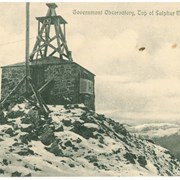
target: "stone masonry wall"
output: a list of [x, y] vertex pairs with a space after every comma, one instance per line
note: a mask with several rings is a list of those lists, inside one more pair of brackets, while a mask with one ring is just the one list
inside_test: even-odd
[[47, 81], [53, 78], [55, 82], [53, 87], [51, 88], [50, 95], [51, 99], [54, 103], [54, 101], [61, 103], [63, 101], [63, 97], [71, 99], [71, 102], [74, 103], [78, 103], [79, 101], [78, 97], [79, 89], [79, 71], [78, 67], [74, 64], [61, 64], [57, 65], [48, 65], [46, 68], [44, 74], [45, 72], [44, 78], [45, 76], [45, 81]]
[[[9, 68], [2, 68], [2, 77], [1, 88], [1, 92], [2, 94], [1, 99], [4, 99], [11, 91], [21, 80], [25, 75], [25, 68], [23, 67], [11, 67]], [[25, 89], [25, 85], [24, 83], [18, 91], [17, 95], [19, 95], [23, 93]]]
[[[80, 83], [80, 78], [86, 78], [94, 82], [94, 75], [93, 75], [86, 70], [75, 63], [63, 63], [61, 64], [43, 65], [40, 66], [41, 70], [36, 71], [32, 71], [32, 68], [35, 68], [35, 66], [30, 67], [34, 81], [38, 80], [36, 84], [41, 82], [37, 79], [40, 77], [43, 78], [43, 83], [42, 81], [39, 87], [40, 87], [46, 82], [52, 79], [54, 80], [54, 84], [52, 85], [42, 95], [47, 104], [60, 104], [69, 103], [69, 101], [65, 100], [66, 98], [72, 101], [70, 102], [73, 103], [83, 103], [84, 101], [84, 96], [87, 94], [81, 94], [79, 93]], [[9, 93], [20, 81], [25, 75], [25, 70], [24, 66], [20, 66], [22, 67], [6, 67], [2, 68], [2, 99], [4, 99]], [[94, 110], [94, 104], [95, 96], [93, 95], [88, 95], [90, 98], [90, 108]], [[16, 95], [17, 97], [21, 95], [21, 94], [25, 92], [25, 83], [21, 87]], [[37, 70], [37, 65], [36, 68]]]

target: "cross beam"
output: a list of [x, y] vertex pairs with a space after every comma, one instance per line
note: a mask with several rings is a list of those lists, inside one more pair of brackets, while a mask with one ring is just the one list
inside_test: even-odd
[[[58, 55], [60, 59], [64, 59], [69, 61], [73, 61], [71, 53], [68, 48], [65, 35], [66, 35], [65, 28], [66, 21], [60, 16], [57, 16], [56, 13], [55, 9], [58, 6], [54, 3], [47, 3], [48, 8], [49, 8], [47, 13], [45, 17], [37, 17], [38, 23], [38, 35], [32, 52], [30, 55], [30, 61], [48, 57], [54, 55]], [[52, 28], [54, 28], [55, 36], [50, 33]], [[54, 44], [56, 43], [57, 45]]]

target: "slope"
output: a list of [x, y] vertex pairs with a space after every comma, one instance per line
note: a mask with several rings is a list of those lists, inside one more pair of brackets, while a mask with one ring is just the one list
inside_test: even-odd
[[132, 135], [125, 129], [123, 125], [101, 115], [89, 110], [83, 105], [49, 106], [51, 112], [49, 117], [44, 117], [35, 103], [33, 102], [24, 101], [24, 102], [17, 104], [7, 111], [2, 111], [1, 115], [0, 136], [0, 176], [143, 176], [158, 175], [167, 176], [180, 175], [180, 166], [179, 161], [174, 158], [167, 149], [161, 147], [150, 142]]

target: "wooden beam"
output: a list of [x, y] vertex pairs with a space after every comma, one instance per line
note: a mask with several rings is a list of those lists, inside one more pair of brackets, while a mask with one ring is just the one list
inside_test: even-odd
[[[53, 50], [59, 49], [57, 48], [50, 43], [51, 42], [58, 36], [55, 36], [51, 39], [48, 41], [44, 40], [41, 36], [37, 37], [45, 43], [43, 44], [39, 47], [49, 46], [53, 49], [55, 49]], [[37, 51], [38, 51], [38, 50], [37, 49]]]
[[[49, 38], [50, 28], [50, 24], [46, 25], [45, 29], [45, 33], [46, 37], [45, 36], [46, 42], [49, 42]], [[44, 52], [43, 56], [46, 57], [47, 56], [48, 46], [45, 46]]]
[[[35, 49], [32, 53], [33, 55], [39, 51], [44, 47], [46, 46], [46, 43], [45, 43], [41, 45], [40, 45], [38, 49]], [[56, 50], [58, 49], [53, 46], [54, 45], [49, 44], [49, 45], [52, 49]]]
[[63, 53], [62, 55], [66, 57], [67, 58], [69, 57], [67, 55]]
[[52, 49], [57, 50], [57, 48], [51, 44], [48, 45], [52, 48]]
[[57, 50], [55, 50], [48, 55], [48, 56], [52, 56], [53, 55], [57, 52], [58, 48], [55, 49]]
[[59, 37], [59, 30], [57, 26], [59, 25], [56, 23], [54, 25], [57, 38], [57, 42], [59, 51], [59, 57], [61, 58], [62, 51], [61, 50], [61, 43]]
[[40, 53], [42, 59], [43, 58], [42, 49], [40, 49]]
[[[25, 49], [26, 53], [25, 51], [26, 66], [26, 76], [29, 76], [30, 72], [29, 71], [29, 13], [30, 15], [29, 11], [30, 7], [30, 3], [28, 2], [26, 2], [26, 51]], [[28, 81], [26, 81], [26, 94], [29, 90]]]
[[44, 106], [45, 110], [46, 110], [46, 114], [48, 114], [50, 111], [44, 100], [40, 94], [40, 98], [39, 96], [40, 100]]
[[[49, 85], [55, 80], [51, 79], [45, 83], [39, 90], [38, 88], [38, 91], [41, 95], [42, 91], [43, 93], [44, 91], [48, 86], [49, 88]], [[34, 93], [31, 97], [33, 98], [34, 97]]]
[[0, 104], [3, 105], [4, 105], [4, 104], [8, 99], [10, 96], [16, 92], [20, 85], [22, 85], [22, 84], [26, 78], [26, 76], [21, 79], [21, 80], [13, 89], [7, 96]]
[[65, 24], [63, 25], [64, 31], [64, 39], [66, 43], [66, 31]]
[[32, 81], [33, 80], [29, 77], [26, 77], [28, 80], [32, 90], [38, 103], [40, 107], [40, 108], [45, 115], [49, 115], [48, 114], [46, 107], [46, 105], [44, 108], [44, 103], [42, 102], [42, 98], [40, 94], [38, 92]]
[[45, 27], [44, 23], [41, 27], [41, 30], [40, 30], [36, 40], [36, 42], [33, 49], [32, 53], [30, 55], [31, 60], [33, 60], [33, 58], [35, 54], [37, 51], [36, 51], [38, 46], [40, 46], [40, 42], [42, 42], [38, 39], [39, 33], [40, 35], [43, 31]]
[[54, 41], [52, 40], [56, 39], [57, 36], [55, 34], [55, 36], [51, 38], [49, 42]]
[[68, 47], [66, 43], [66, 41], [61, 28], [59, 21], [57, 21], [58, 25], [57, 23], [58, 30], [60, 34], [61, 38], [61, 40], [64, 44], [64, 49], [65, 47], [66, 53], [67, 55], [69, 60], [72, 61], [73, 61], [72, 57], [73, 56], [69, 55], [69, 51]]

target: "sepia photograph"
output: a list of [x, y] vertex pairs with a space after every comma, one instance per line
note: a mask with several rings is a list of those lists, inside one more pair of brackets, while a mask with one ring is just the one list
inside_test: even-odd
[[0, 2], [0, 140], [0, 177], [119, 177], [180, 176], [180, 2], [76, 2], [27, 2]]

